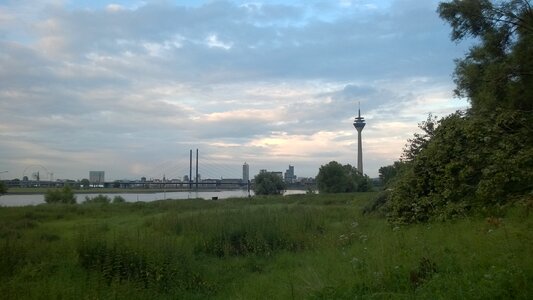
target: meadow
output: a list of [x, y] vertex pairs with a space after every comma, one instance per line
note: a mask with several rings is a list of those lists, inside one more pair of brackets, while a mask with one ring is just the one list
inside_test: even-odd
[[533, 219], [526, 208], [518, 205], [499, 212], [497, 216], [481, 214], [451, 221], [409, 225], [393, 225], [379, 214], [363, 215], [362, 211], [377, 193], [355, 193], [328, 195], [300, 195], [212, 201], [198, 200], [170, 200], [142, 203], [57, 205], [47, 204], [25, 207], [0, 207], [0, 293], [3, 299], [287, 299], [498, 299], [506, 298], [531, 299], [533, 295]]

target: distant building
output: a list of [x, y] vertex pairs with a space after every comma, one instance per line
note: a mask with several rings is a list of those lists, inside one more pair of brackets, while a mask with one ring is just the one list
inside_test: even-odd
[[296, 175], [294, 173], [294, 166], [289, 165], [289, 168], [286, 170], [284, 178], [285, 182], [290, 183], [294, 183], [296, 180]]
[[103, 171], [90, 171], [89, 174], [89, 180], [92, 185], [103, 185], [105, 182], [105, 172]]
[[222, 188], [239, 188], [242, 182], [242, 180], [240, 179], [222, 179], [218, 181], [218, 182]]
[[273, 174], [279, 176], [282, 180], [283, 178], [283, 173], [281, 172], [270, 172]]
[[186, 174], [183, 178], [183, 182], [187, 182], [185, 183], [189, 182], [189, 176], [187, 175]]
[[244, 182], [248, 182], [249, 180], [249, 165], [245, 162], [243, 166], [243, 177], [242, 177]]

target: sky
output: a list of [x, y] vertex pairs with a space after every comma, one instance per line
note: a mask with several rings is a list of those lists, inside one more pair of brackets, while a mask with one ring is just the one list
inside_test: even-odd
[[453, 96], [454, 59], [463, 57], [469, 45], [450, 42], [450, 28], [436, 13], [439, 0], [418, 0], [226, 1], [178, 1], [0, 0], [0, 173], [2, 179], [21, 178], [39, 171], [42, 179], [87, 179], [91, 170], [103, 170], [107, 180], [150, 178], [181, 178], [189, 172], [189, 149], [199, 149], [199, 172], [203, 178], [238, 178], [242, 176], [242, 164], [248, 162], [252, 176], [261, 170], [284, 171], [292, 164], [298, 177], [315, 177], [320, 167], [332, 160], [357, 166], [357, 134], [352, 124], [359, 105], [367, 124], [363, 131], [364, 173], [377, 178], [379, 168], [398, 159], [406, 142], [429, 113], [441, 117], [468, 106], [468, 101]]

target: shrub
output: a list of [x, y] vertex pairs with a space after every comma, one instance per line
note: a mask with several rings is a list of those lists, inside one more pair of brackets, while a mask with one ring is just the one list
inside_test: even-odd
[[124, 203], [127, 201], [121, 196], [114, 196], [112, 202], [112, 203], [116, 204], [117, 203]]
[[5, 183], [0, 181], [0, 195], [7, 193], [7, 188], [5, 184], [3, 184]]
[[282, 194], [286, 187], [281, 177], [273, 173], [269, 172], [263, 172], [255, 176], [254, 193], [257, 195], [278, 195]]
[[84, 204], [95, 203], [108, 204], [112, 201], [111, 200], [108, 196], [99, 194], [98, 196], [91, 198], [88, 196], [85, 197], [85, 199]]
[[487, 211], [495, 207], [505, 205], [514, 199], [530, 193], [533, 188], [533, 137], [530, 126], [533, 122], [533, 116], [529, 113], [505, 111], [497, 111], [487, 115], [474, 115], [458, 112], [441, 120], [434, 136], [427, 145], [412, 161], [408, 162], [405, 168], [391, 186], [389, 201], [390, 213], [390, 221], [407, 223], [416, 222], [424, 222], [430, 219], [448, 219], [464, 215], [473, 210]]
[[55, 203], [70, 204], [76, 204], [76, 198], [72, 190], [69, 186], [66, 186], [61, 189], [52, 190], [48, 190], [45, 194], [45, 202], [49, 204]]
[[360, 173], [356, 168], [348, 164], [346, 165], [342, 165], [336, 161], [332, 161], [327, 164], [320, 167], [319, 172], [316, 178], [318, 189], [321, 193], [336, 193], [359, 192], [363, 192], [371, 190], [371, 185], [369, 177]]

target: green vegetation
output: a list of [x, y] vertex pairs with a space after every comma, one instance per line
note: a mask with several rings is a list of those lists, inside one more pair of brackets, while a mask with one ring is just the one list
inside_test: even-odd
[[60, 190], [56, 189], [48, 190], [45, 194], [45, 202], [49, 204], [55, 204], [59, 203], [68, 204], [75, 204], [76, 202], [76, 198], [72, 190], [69, 186], [65, 186]]
[[365, 192], [371, 190], [371, 183], [368, 176], [360, 174], [357, 169], [349, 164], [343, 165], [335, 161], [332, 161], [327, 164], [320, 167], [319, 172], [316, 178], [318, 190], [322, 193], [335, 193], [358, 192]]
[[127, 201], [121, 196], [114, 196], [112, 202], [113, 203], [115, 204], [120, 203], [124, 203]]
[[461, 1], [456, 0], [439, 4], [439, 15], [452, 25], [452, 40], [459, 41], [466, 37], [476, 37], [480, 43], [471, 49], [464, 59], [458, 61], [455, 74], [457, 86], [456, 95], [468, 97], [473, 107], [465, 112], [458, 112], [438, 120], [431, 116], [419, 126], [423, 132], [410, 139], [400, 162], [380, 168], [380, 175], [387, 184], [387, 191], [368, 210], [381, 210], [387, 213], [390, 221], [397, 223], [408, 223], [425, 222], [432, 219], [446, 220], [464, 216], [479, 211], [491, 211], [496, 214], [506, 206], [517, 202], [529, 205], [533, 202], [533, 115], [533, 59], [533, 10], [528, 1], [503, 1], [493, 3], [487, 0]]
[[171, 299], [353, 299], [358, 297], [404, 299], [530, 298], [533, 293], [533, 260], [529, 257], [533, 250], [533, 220], [524, 207], [509, 207], [504, 216], [478, 215], [448, 223], [435, 222], [402, 226], [391, 225], [382, 217], [375, 215], [361, 215], [361, 208], [369, 204], [375, 193], [303, 195], [215, 201], [189, 200], [128, 203], [117, 205], [94, 203], [83, 205], [42, 205], [30, 207], [0, 207], [0, 294], [6, 299], [64, 298]]
[[6, 185], [2, 182], [0, 180], [0, 196], [8, 192], [6, 191], [8, 190]]
[[281, 195], [286, 188], [286, 186], [282, 178], [274, 173], [268, 172], [262, 172], [255, 176], [253, 190], [256, 195]]

